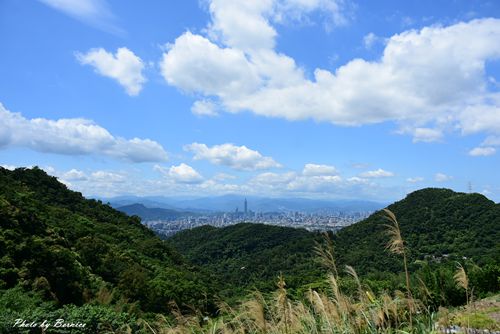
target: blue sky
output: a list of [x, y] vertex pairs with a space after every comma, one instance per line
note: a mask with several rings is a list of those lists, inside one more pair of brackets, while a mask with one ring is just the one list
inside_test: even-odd
[[366, 1], [334, 0], [219, 0], [167, 1], [55, 0], [23, 1], [7, 0], [0, 2], [0, 104], [0, 164], [9, 168], [38, 165], [71, 187], [89, 196], [143, 195], [202, 196], [235, 193], [253, 195], [322, 198], [352, 198], [388, 201], [399, 199], [412, 190], [430, 186], [466, 191], [470, 187], [498, 202], [500, 198], [500, 83], [500, 4], [495, 1]]

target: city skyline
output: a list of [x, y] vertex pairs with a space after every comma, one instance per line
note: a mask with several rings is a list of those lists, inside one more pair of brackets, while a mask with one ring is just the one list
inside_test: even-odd
[[425, 187], [445, 187], [464, 192], [480, 192], [498, 203], [500, 196], [499, 154], [500, 138], [500, 4], [491, 1], [409, 2], [352, 0], [265, 0], [253, 1], [195, 0], [178, 3], [151, 1], [146, 4], [128, 1], [84, 0], [76, 2], [68, 0], [8, 1], [0, 3], [0, 35], [4, 41], [0, 61], [0, 165], [8, 168], [38, 166], [58, 178], [70, 188], [91, 197], [112, 197], [121, 195], [199, 197], [229, 194], [277, 197], [327, 199], [364, 199], [387, 203], [404, 197], [407, 193]]

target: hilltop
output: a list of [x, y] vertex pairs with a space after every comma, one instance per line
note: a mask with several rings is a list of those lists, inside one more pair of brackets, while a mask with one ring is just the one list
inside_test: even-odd
[[[406, 242], [412, 262], [419, 260], [426, 260], [431, 262], [469, 259], [480, 265], [488, 263], [500, 263], [500, 205], [477, 193], [459, 193], [448, 189], [426, 188], [409, 194], [406, 198], [387, 207], [394, 212], [398, 219], [402, 235]], [[340, 230], [334, 237], [339, 262], [355, 265], [359, 271], [364, 272], [385, 270], [396, 272], [401, 268], [398, 257], [389, 256], [384, 246], [387, 244], [386, 225], [388, 221], [380, 211], [364, 220]]]

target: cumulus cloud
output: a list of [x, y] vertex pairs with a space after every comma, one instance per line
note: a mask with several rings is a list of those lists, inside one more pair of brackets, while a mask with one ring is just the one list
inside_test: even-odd
[[469, 151], [469, 155], [474, 156], [488, 156], [492, 155], [496, 153], [496, 149], [493, 147], [476, 147]]
[[[270, 14], [278, 1], [234, 1], [212, 0], [210, 4], [211, 21], [208, 27], [208, 38], [188, 32], [177, 38], [164, 55], [161, 63], [162, 73], [167, 82], [183, 90], [217, 98], [221, 104], [221, 109], [230, 112], [251, 111], [259, 115], [296, 120], [313, 119], [343, 126], [359, 125], [393, 121], [406, 133], [413, 135], [415, 142], [430, 142], [442, 139], [444, 129], [457, 129], [464, 134], [481, 132], [500, 133], [499, 94], [489, 90], [487, 62], [500, 58], [500, 19], [481, 19], [458, 23], [448, 26], [435, 26], [406, 31], [388, 38], [382, 56], [376, 60], [354, 59], [332, 71], [318, 68], [313, 71], [313, 78], [308, 78], [292, 58], [275, 50], [276, 33]], [[297, 3], [317, 5], [320, 1], [295, 1], [295, 8], [301, 8]]]
[[193, 143], [184, 147], [185, 150], [194, 153], [194, 160], [207, 160], [214, 164], [227, 166], [239, 170], [248, 170], [246, 171], [276, 168], [281, 167], [282, 166], [270, 157], [264, 156], [257, 151], [250, 149], [245, 146], [239, 146], [229, 143], [209, 147], [205, 144]]
[[175, 166], [171, 166], [168, 173], [170, 177], [171, 177], [177, 181], [183, 183], [199, 183], [203, 178], [195, 169], [184, 163], [179, 164], [181, 165]]
[[178, 87], [185, 91], [201, 92], [206, 95], [216, 95], [228, 99], [236, 95], [246, 95], [252, 93], [259, 87], [260, 79], [253, 65], [249, 63], [245, 55], [241, 50], [228, 48], [221, 48], [214, 44], [204, 37], [187, 32], [178, 37], [167, 53], [164, 53], [162, 62], [160, 64], [161, 72], [166, 81], [170, 84]]
[[367, 171], [360, 174], [361, 177], [366, 178], [383, 178], [390, 177], [394, 176], [394, 173], [389, 171], [384, 170], [379, 168], [380, 169], [369, 171]]
[[340, 175], [304, 175], [302, 170], [284, 172], [280, 173], [270, 172], [263, 172], [255, 175], [248, 179], [229, 174], [217, 174], [206, 178], [192, 167], [184, 163], [168, 166], [155, 165], [152, 169], [161, 175], [161, 177], [148, 175], [147, 171], [134, 168], [127, 171], [99, 170], [86, 170], [72, 169], [64, 171], [60, 171], [50, 167], [42, 168], [50, 174], [55, 176], [73, 190], [81, 191], [86, 195], [105, 196], [109, 197], [132, 193], [139, 196], [168, 195], [176, 196], [185, 195], [218, 195], [230, 193], [238, 193], [251, 195], [329, 198], [369, 198], [377, 200], [393, 199], [394, 190], [376, 183], [374, 179], [369, 179], [358, 177], [345, 178]]
[[110, 52], [108, 52], [102, 48], [94, 49], [89, 50], [87, 53], [76, 53], [77, 60], [83, 65], [91, 65], [97, 73], [103, 76], [111, 78], [117, 81], [120, 85], [124, 87], [128, 95], [134, 96], [139, 94], [146, 79], [142, 73], [145, 66], [142, 60], [131, 51], [124, 47], [118, 49], [114, 55]]
[[445, 174], [443, 173], [436, 173], [435, 176], [435, 181], [438, 182], [445, 182], [449, 181], [454, 177]]
[[36, 151], [69, 155], [85, 155], [98, 154], [110, 157], [133, 162], [162, 161], [167, 160], [167, 154], [160, 144], [152, 140], [135, 138], [129, 140], [119, 137], [115, 137], [104, 128], [89, 120], [77, 118], [52, 120], [41, 118], [27, 119], [19, 113], [10, 112], [0, 102], [0, 133], [2, 133], [0, 148], [9, 146], [26, 147]]
[[333, 166], [328, 165], [308, 164], [307, 163], [304, 167], [303, 172], [302, 170], [303, 175], [310, 176], [333, 175], [334, 175], [338, 173], [337, 169]]
[[178, 183], [191, 184], [202, 183], [203, 179], [202, 175], [193, 168], [185, 163], [181, 163], [180, 165], [176, 166], [174, 165], [167, 169], [167, 168], [157, 165], [156, 164], [153, 169], [168, 177]]

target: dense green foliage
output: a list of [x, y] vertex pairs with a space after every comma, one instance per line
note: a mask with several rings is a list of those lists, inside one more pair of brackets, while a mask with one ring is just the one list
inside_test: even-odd
[[170, 309], [169, 302], [176, 302], [181, 308], [194, 307], [207, 310], [211, 308], [213, 291], [209, 282], [202, 281], [203, 275], [151, 231], [144, 227], [136, 217], [129, 217], [98, 201], [85, 199], [80, 193], [70, 191], [61, 183], [38, 168], [9, 170], [0, 168], [0, 288], [5, 290], [20, 287], [26, 292], [33, 291], [57, 307], [68, 304], [81, 305], [94, 302], [104, 290], [112, 293], [111, 303], [133, 305], [138, 312], [166, 312]]
[[173, 246], [186, 257], [194, 263], [204, 267], [215, 274], [221, 288], [221, 296], [244, 296], [252, 289], [256, 288], [261, 291], [274, 291], [276, 278], [282, 273], [287, 279], [288, 288], [296, 289], [306, 284], [320, 280], [324, 275], [313, 254], [314, 238], [318, 236], [303, 229], [298, 229], [259, 224], [242, 223], [222, 228], [204, 226], [180, 232], [169, 239]]
[[[442, 262], [469, 259], [480, 265], [491, 263], [500, 263], [500, 205], [496, 204], [480, 194], [472, 194], [458, 193], [451, 190], [428, 188], [411, 193], [404, 199], [393, 204], [388, 207], [398, 218], [403, 238], [409, 251], [410, 260], [412, 271], [420, 266], [414, 261], [421, 260], [432, 262]], [[364, 220], [341, 230], [333, 237], [339, 262], [353, 265], [361, 273], [380, 271], [399, 272], [402, 266], [400, 258], [389, 254], [385, 249], [388, 239], [386, 232], [386, 225], [388, 221], [381, 211]]]

